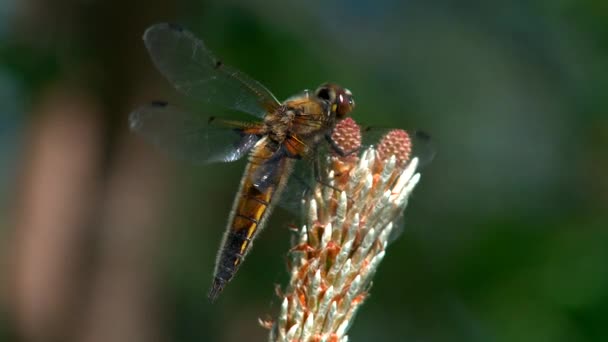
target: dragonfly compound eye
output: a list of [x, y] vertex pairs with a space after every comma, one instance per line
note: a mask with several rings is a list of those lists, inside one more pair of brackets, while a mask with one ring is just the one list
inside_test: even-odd
[[339, 118], [344, 117], [350, 113], [354, 109], [355, 105], [354, 99], [353, 99], [352, 94], [348, 89], [344, 89], [338, 93], [336, 101], [337, 105], [336, 113]]

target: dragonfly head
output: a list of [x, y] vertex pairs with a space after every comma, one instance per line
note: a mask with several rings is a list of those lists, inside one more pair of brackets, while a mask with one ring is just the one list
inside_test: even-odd
[[317, 88], [315, 94], [318, 98], [326, 101], [329, 103], [332, 113], [335, 113], [338, 118], [341, 119], [347, 116], [355, 107], [355, 103], [351, 91], [338, 85], [331, 83], [325, 83]]

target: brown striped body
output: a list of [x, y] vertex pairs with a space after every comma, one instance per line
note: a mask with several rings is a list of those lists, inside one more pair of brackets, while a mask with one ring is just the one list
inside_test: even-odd
[[246, 254], [251, 248], [253, 240], [263, 228], [272, 209], [278, 199], [289, 177], [295, 160], [290, 158], [283, 158], [277, 166], [277, 179], [275, 183], [262, 190], [255, 187], [252, 181], [252, 176], [260, 166], [256, 161], [257, 157], [268, 153], [268, 140], [262, 140], [254, 149], [249, 162], [242, 177], [240, 188], [234, 202], [226, 230], [216, 262], [216, 267], [214, 277], [214, 283], [221, 287], [230, 280], [236, 272]]
[[[235, 198], [232, 211], [228, 220], [228, 225], [217, 258], [210, 298], [215, 298], [237, 271], [245, 256], [251, 248], [253, 240], [264, 227], [270, 212], [278, 200], [292, 171], [295, 160], [306, 156], [333, 126], [335, 122], [327, 120], [331, 109], [326, 103], [313, 100], [308, 92], [287, 100], [278, 112], [267, 114], [263, 124], [256, 128], [250, 128], [249, 131], [263, 136], [251, 151], [248, 163], [243, 174], [239, 190]], [[268, 186], [260, 187], [255, 186], [254, 181], [261, 168], [268, 167], [271, 162], [270, 171], [263, 170], [271, 178], [268, 182]]]
[[[338, 120], [337, 113], [341, 111], [338, 103], [346, 105], [349, 112], [353, 105], [349, 92], [338, 88], [341, 92], [337, 92], [331, 85], [325, 88], [332, 92], [330, 101], [315, 94], [306, 91], [285, 101], [276, 111], [269, 112], [260, 124], [247, 127], [244, 133], [258, 135], [260, 139], [250, 152], [249, 160], [241, 181], [240, 188], [236, 196], [222, 243], [217, 257], [213, 283], [208, 297], [213, 301], [233, 277], [250, 249], [255, 238], [264, 227], [271, 210], [279, 199], [293, 168], [296, 159], [304, 158], [314, 151], [318, 143], [330, 133]], [[340, 102], [336, 102], [339, 95]]]

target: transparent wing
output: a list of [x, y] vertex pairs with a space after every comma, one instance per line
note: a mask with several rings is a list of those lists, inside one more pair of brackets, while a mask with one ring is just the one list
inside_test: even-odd
[[[131, 129], [142, 135], [146, 140], [172, 155], [185, 159], [201, 163], [226, 162], [231, 162], [239, 159], [246, 155], [259, 139], [257, 135], [244, 133], [242, 128], [236, 127], [236, 124], [228, 125], [218, 120], [212, 121], [199, 115], [194, 115], [177, 107], [169, 105], [165, 102], [154, 102], [139, 108], [130, 114], [129, 120]], [[247, 127], [245, 123], [242, 127]]]
[[208, 50], [203, 41], [197, 38], [190, 32], [177, 25], [165, 23], [161, 23], [149, 27], [145, 32], [143, 38], [152, 60], [156, 66], [161, 72], [172, 84], [178, 90], [201, 101], [261, 117], [279, 107], [280, 103], [263, 85], [241, 72], [223, 63]]
[[[262, 192], [266, 191], [270, 187], [277, 187], [280, 182], [286, 182], [285, 186], [279, 197], [274, 197], [273, 201], [278, 206], [297, 216], [301, 213], [302, 201], [304, 194], [314, 187], [315, 183], [313, 178], [312, 166], [308, 159], [295, 159], [289, 156], [285, 148], [281, 145], [278, 149], [266, 157], [262, 157], [256, 154], [251, 157], [250, 162], [257, 164], [256, 170], [248, 176], [253, 186]], [[288, 179], [283, 178], [288, 173]]]
[[307, 155], [301, 159], [294, 160], [292, 171], [282, 195], [277, 205], [296, 217], [302, 218], [305, 205], [304, 200], [313, 190], [317, 185], [321, 185], [322, 187], [329, 186], [330, 182], [326, 179], [326, 175], [323, 169], [327, 167], [327, 155], [329, 152], [329, 147], [326, 141], [322, 141]]
[[305, 159], [296, 161], [291, 175], [279, 202], [278, 201], [278, 206], [290, 213], [294, 217], [299, 219], [297, 221], [303, 220], [306, 216], [304, 211], [305, 207], [304, 199], [311, 193], [318, 181], [316, 178], [314, 171], [315, 166], [310, 159]]
[[266, 191], [269, 187], [274, 186], [275, 188], [280, 179], [281, 173], [285, 172], [283, 165], [285, 160], [275, 159], [268, 159], [263, 162], [251, 176], [251, 179], [253, 186], [262, 192]]
[[258, 164], [257, 169], [250, 175], [253, 186], [264, 193], [270, 186], [276, 186], [281, 179], [282, 176], [287, 172], [291, 175], [294, 159], [290, 158], [287, 154], [284, 148], [280, 147], [267, 158], [262, 158], [259, 156], [252, 157], [251, 161]]

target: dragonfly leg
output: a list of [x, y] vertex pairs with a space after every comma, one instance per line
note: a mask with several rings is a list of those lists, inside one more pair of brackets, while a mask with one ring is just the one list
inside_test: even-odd
[[339, 188], [338, 188], [333, 185], [331, 185], [327, 179], [323, 179], [322, 176], [324, 174], [321, 170], [321, 165], [322, 165], [319, 154], [315, 152], [315, 156], [313, 160], [313, 173], [315, 181], [319, 184], [333, 189], [334, 190], [340, 192], [344, 190]]

